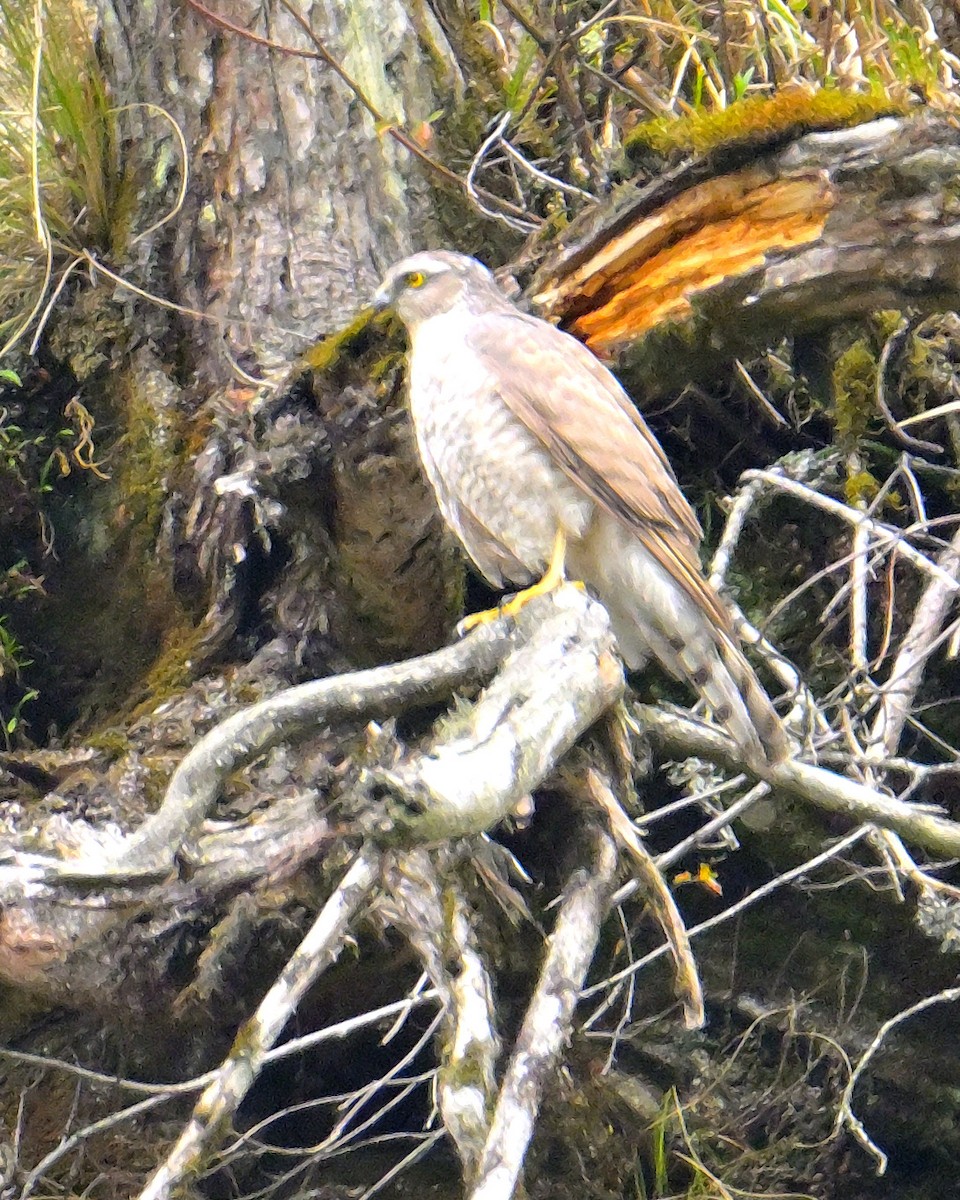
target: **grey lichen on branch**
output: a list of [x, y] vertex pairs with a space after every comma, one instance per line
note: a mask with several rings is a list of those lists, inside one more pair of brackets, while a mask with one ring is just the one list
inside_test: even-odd
[[[935, 855], [952, 858], [960, 855], [960, 823], [932, 813], [923, 807], [900, 800], [848, 777], [794, 758], [768, 766], [763, 780], [784, 795], [789, 795], [823, 811], [847, 818], [852, 822], [870, 823], [895, 832], [911, 843]], [[678, 711], [667, 711], [648, 705], [636, 705], [632, 713], [655, 743], [666, 753], [679, 757], [698, 756], [740, 770], [732, 742], [718, 729], [694, 720]]]
[[[333, 722], [365, 716], [388, 716], [449, 698], [455, 690], [472, 688], [491, 678], [509, 655], [503, 678], [497, 678], [473, 710], [470, 732], [434, 754], [409, 761], [393, 781], [417, 815], [403, 835], [406, 841], [430, 840], [490, 828], [514, 809], [516, 802], [544, 779], [571, 746], [622, 693], [623, 678], [605, 611], [578, 589], [570, 586], [526, 606], [516, 621], [504, 619], [485, 624], [452, 646], [405, 662], [295, 686], [232, 715], [205, 735], [180, 764], [158, 809], [131, 835], [85, 856], [63, 861], [24, 856], [1, 876], [7, 887], [28, 883], [127, 883], [167, 877], [185, 840], [212, 811], [229, 776], [283, 742], [299, 742]], [[396, 841], [398, 830], [377, 820], [378, 835]], [[440, 808], [423, 804], [430, 797]]]
[[426, 752], [417, 754], [392, 769], [372, 773], [384, 797], [390, 825], [397, 834], [418, 841], [435, 841], [482, 832], [501, 822], [544, 780], [572, 746], [624, 693], [624, 677], [605, 610], [582, 591], [568, 584], [544, 602], [535, 600], [520, 612], [517, 628], [518, 644], [475, 705]]

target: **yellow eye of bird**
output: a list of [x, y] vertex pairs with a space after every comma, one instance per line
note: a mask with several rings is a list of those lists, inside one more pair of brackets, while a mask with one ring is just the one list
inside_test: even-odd
[[406, 278], [407, 287], [416, 288], [423, 286], [426, 281], [426, 277], [424, 273], [419, 271], [413, 271], [408, 274]]

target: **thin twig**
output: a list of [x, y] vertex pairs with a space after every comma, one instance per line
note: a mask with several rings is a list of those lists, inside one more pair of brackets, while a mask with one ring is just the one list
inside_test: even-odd
[[[956, 590], [939, 576], [930, 579], [916, 606], [911, 624], [902, 641], [888, 679], [883, 686], [880, 707], [868, 737], [867, 755], [873, 760], [896, 755], [904, 725], [911, 711], [933, 643], [940, 637], [943, 624], [956, 598]], [[949, 549], [945, 550], [938, 561], [939, 570], [955, 584], [960, 573], [960, 529], [957, 529]]]
[[881, 1025], [874, 1038], [854, 1069], [843, 1092], [834, 1128], [837, 1133], [845, 1125], [861, 1145], [877, 1160], [877, 1176], [884, 1176], [889, 1158], [870, 1138], [863, 1125], [853, 1112], [852, 1103], [854, 1091], [863, 1073], [891, 1031], [905, 1020], [937, 1004], [954, 1002], [960, 999], [960, 987], [953, 987], [924, 998], [901, 1011]]
[[232, 1050], [196, 1104], [192, 1118], [175, 1145], [142, 1192], [139, 1200], [170, 1200], [203, 1169], [240, 1104], [261, 1071], [267, 1055], [309, 987], [340, 952], [349, 922], [375, 885], [380, 869], [380, 853], [369, 846], [362, 849], [254, 1014], [238, 1031]]
[[618, 844], [626, 850], [637, 874], [637, 881], [644, 899], [670, 946], [676, 972], [676, 989], [683, 1006], [685, 1027], [689, 1029], [701, 1028], [705, 1021], [703, 993], [696, 964], [683, 920], [673, 896], [654, 860], [645, 847], [612, 790], [596, 769], [590, 768], [586, 775], [586, 793], [603, 813]]
[[776, 470], [749, 470], [742, 475], [743, 480], [764, 482], [777, 489], [797, 497], [856, 526], [863, 525], [877, 539], [892, 546], [916, 567], [925, 573], [940, 578], [953, 592], [960, 591], [960, 584], [943, 571], [938, 565], [907, 541], [904, 531], [876, 521], [848, 505], [822, 494]]
[[115, 1111], [100, 1119], [75, 1131], [69, 1136], [63, 1139], [56, 1148], [41, 1159], [25, 1178], [20, 1194], [20, 1200], [28, 1200], [35, 1186], [53, 1166], [68, 1154], [82, 1146], [85, 1141], [126, 1121], [139, 1117], [172, 1098], [174, 1093], [168, 1091], [166, 1095], [155, 1095]]
[[470, 163], [464, 183], [467, 194], [482, 213], [492, 219], [501, 221], [511, 228], [521, 232], [527, 233], [536, 228], [538, 223], [514, 214], [517, 210], [510, 206], [513, 212], [500, 212], [486, 205], [476, 184], [476, 177], [483, 163], [493, 148], [502, 142], [503, 133], [511, 118], [510, 112], [502, 115], [491, 132], [481, 144]]
[[[737, 917], [744, 911], [781, 888], [803, 877], [826, 863], [835, 859], [867, 836], [871, 827], [865, 824], [859, 827], [821, 853], [776, 877], [748, 894], [734, 904], [696, 926], [690, 927], [687, 932], [691, 940]], [[581, 998], [586, 999], [598, 994], [637, 973], [653, 962], [670, 953], [670, 948], [665, 942], [661, 945], [623, 969], [584, 990]]]
[[445, 1130], [441, 1128], [427, 1135], [407, 1154], [385, 1172], [377, 1182], [369, 1187], [359, 1196], [357, 1200], [370, 1200], [401, 1174], [427, 1154], [439, 1142], [446, 1136]]
[[745, 365], [737, 358], [734, 362], [734, 368], [749, 394], [755, 402], [762, 416], [772, 425], [776, 428], [789, 428], [789, 423], [774, 406], [754, 380]]
[[554, 189], [591, 203], [596, 203], [596, 197], [591, 193], [579, 187], [570, 184], [536, 167], [516, 149], [508, 139], [501, 137], [501, 145], [505, 153], [521, 166], [530, 175]]
[[589, 833], [593, 846], [589, 868], [577, 871], [566, 887], [553, 931], [549, 938], [541, 974], [508, 1064], [470, 1200], [502, 1200], [513, 1195], [538, 1115], [544, 1086], [552, 1073], [571, 1030], [574, 1011], [596, 947], [616, 873], [617, 857], [613, 839], [597, 828]]
[[878, 362], [875, 393], [876, 404], [892, 436], [906, 449], [922, 453], [943, 454], [943, 447], [936, 443], [915, 438], [904, 431], [903, 422], [898, 422], [891, 411], [887, 396], [887, 381], [891, 359], [902, 350], [914, 327], [909, 320], [903, 318], [898, 327], [885, 342]]

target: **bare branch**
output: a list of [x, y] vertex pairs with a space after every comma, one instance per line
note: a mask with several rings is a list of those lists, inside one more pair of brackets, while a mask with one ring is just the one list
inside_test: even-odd
[[[492, 981], [478, 944], [465, 897], [458, 891], [450, 899], [450, 939], [457, 949], [459, 968], [452, 980], [451, 1015], [452, 1037], [439, 1073], [439, 1101], [445, 1127], [457, 1143], [466, 1176], [471, 1177], [480, 1157], [488, 1126], [488, 1112], [496, 1091], [496, 1069], [501, 1047], [497, 1031]], [[464, 1153], [470, 1135], [470, 1153]]]
[[930, 579], [915, 609], [912, 622], [902, 641], [888, 679], [883, 687], [880, 709], [871, 730], [866, 755], [873, 760], [896, 755], [903, 728], [910, 714], [932, 647], [937, 640], [950, 609], [956, 601], [957, 578], [960, 573], [960, 529], [957, 529], [949, 548], [938, 559], [939, 574]]
[[230, 1120], [257, 1077], [268, 1053], [309, 987], [322, 971], [338, 957], [349, 922], [377, 881], [380, 868], [380, 853], [368, 846], [361, 851], [250, 1020], [240, 1028], [230, 1054], [196, 1104], [193, 1116], [171, 1152], [141, 1193], [140, 1200], [173, 1200], [185, 1182], [198, 1174], [228, 1128]]
[[568, 883], [553, 932], [548, 940], [544, 964], [506, 1071], [470, 1200], [503, 1200], [513, 1194], [536, 1121], [544, 1087], [570, 1034], [574, 1011], [596, 947], [616, 873], [617, 857], [613, 839], [603, 831], [591, 830], [592, 860], [587, 869], [578, 871]]
[[[406, 708], [428, 704], [448, 696], [454, 688], [471, 686], [490, 676], [512, 647], [517, 630], [511, 622], [501, 621], [482, 626], [454, 645], [421, 657], [385, 667], [332, 677], [291, 688], [235, 714], [215, 727], [190, 752], [174, 773], [160, 809], [119, 845], [92, 857], [64, 860], [27, 859], [22, 882], [65, 882], [83, 880], [115, 883], [163, 877], [171, 871], [175, 855], [189, 833], [196, 828], [215, 804], [224, 781], [234, 772], [282, 742], [299, 740], [332, 721], [381, 713], [394, 714]], [[0, 872], [4, 881], [15, 878], [17, 867]]]
[[[821, 853], [776, 877], [748, 894], [716, 915], [689, 929], [688, 936], [692, 940], [729, 921], [737, 918], [742, 912], [758, 903], [774, 892], [805, 876], [827, 862], [840, 857], [845, 851], [866, 838], [871, 827], [866, 825], [859, 827]], [[588, 998], [605, 991], [636, 974], [653, 962], [670, 953], [670, 946], [666, 942], [602, 981], [584, 990], [582, 998]]]
[[882, 1024], [873, 1040], [854, 1069], [845, 1088], [837, 1115], [835, 1128], [837, 1132], [845, 1125], [857, 1140], [877, 1160], [877, 1175], [881, 1177], [885, 1173], [888, 1161], [887, 1156], [869, 1137], [863, 1125], [853, 1112], [852, 1106], [853, 1094], [864, 1071], [883, 1043], [889, 1033], [897, 1026], [914, 1015], [940, 1003], [950, 1003], [960, 1000], [960, 987], [954, 987], [926, 997], [898, 1013]]
[[676, 987], [684, 1008], [685, 1024], [688, 1029], [701, 1028], [705, 1021], [703, 994], [696, 963], [683, 920], [669, 887], [613, 792], [595, 769], [587, 771], [587, 793], [605, 815], [616, 840], [628, 853], [637, 874], [637, 883], [650, 910], [658, 922], [670, 948], [677, 975]]
[[953, 593], [960, 591], [960, 584], [928, 557], [920, 551], [907, 539], [906, 532], [879, 522], [850, 506], [823, 494], [808, 486], [795, 480], [778, 470], [751, 470], [745, 472], [741, 478], [746, 481], [762, 481], [777, 489], [797, 497], [858, 527], [866, 528], [881, 544], [887, 544], [923, 572], [939, 579]]
[[[936, 816], [845, 777], [795, 759], [790, 759], [769, 766], [763, 773], [764, 782], [824, 811], [844, 816], [853, 821], [871, 823], [894, 831], [910, 842], [935, 855], [949, 857], [960, 855], [960, 823]], [[674, 711], [669, 712], [646, 705], [638, 705], [631, 709], [641, 725], [670, 754], [680, 756], [701, 756], [735, 769], [741, 769], [732, 743], [722, 732]]]
[[419, 754], [394, 769], [377, 773], [378, 782], [392, 791], [398, 803], [389, 805], [390, 817], [419, 841], [433, 841], [488, 830], [513, 812], [519, 802], [543, 781], [573, 744], [623, 694], [623, 673], [605, 610], [579, 589], [569, 584], [553, 594], [549, 608], [527, 605], [518, 618], [522, 642], [463, 720], [427, 754]]
[[443, 997], [444, 1021], [440, 1066], [437, 1075], [438, 1099], [444, 1125], [460, 1156], [465, 1177], [473, 1176], [489, 1128], [488, 1114], [496, 1092], [495, 1071], [501, 1048], [496, 1022], [492, 980], [477, 941], [466, 900], [456, 876], [450, 854], [441, 849], [433, 854], [422, 848], [403, 854], [385, 870], [385, 884], [390, 897], [385, 903], [398, 909], [391, 923], [405, 934], [419, 953], [438, 992]]

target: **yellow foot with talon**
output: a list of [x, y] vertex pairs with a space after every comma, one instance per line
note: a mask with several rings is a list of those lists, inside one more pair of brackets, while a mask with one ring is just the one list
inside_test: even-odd
[[[515, 617], [527, 603], [540, 596], [556, 590], [566, 582], [565, 573], [566, 536], [562, 529], [557, 532], [551, 557], [547, 570], [539, 581], [510, 598], [507, 602], [495, 608], [468, 615], [458, 624], [458, 632], [462, 635], [483, 624], [490, 623], [504, 616]], [[577, 580], [573, 585], [581, 590], [585, 590], [585, 585]]]

